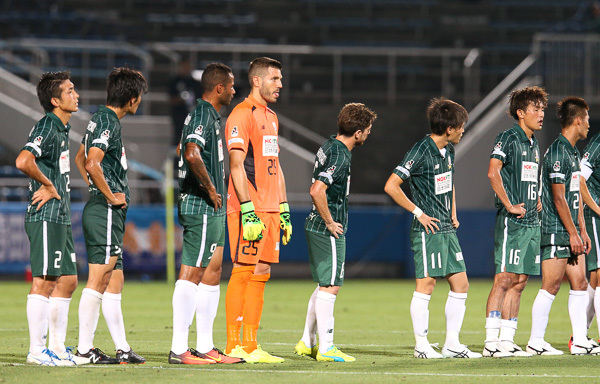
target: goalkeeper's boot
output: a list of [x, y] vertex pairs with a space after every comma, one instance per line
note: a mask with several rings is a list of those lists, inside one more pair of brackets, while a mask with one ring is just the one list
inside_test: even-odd
[[41, 354], [37, 355], [33, 355], [30, 351], [28, 354], [26, 360], [27, 363], [30, 364], [46, 366], [56, 366], [58, 365], [56, 361], [53, 356], [54, 354], [48, 349], [44, 349]]
[[171, 351], [169, 355], [169, 359], [168, 360], [170, 364], [181, 364], [196, 365], [211, 364], [215, 364], [216, 362], [209, 358], [204, 358], [196, 356], [189, 350], [188, 350], [182, 354], [176, 354]]
[[324, 361], [345, 362], [353, 362], [357, 360], [354, 357], [346, 354], [341, 351], [335, 346], [331, 346], [326, 352], [322, 354], [319, 350], [317, 350], [316, 361]]
[[460, 344], [459, 345], [452, 347], [443, 346], [442, 351], [442, 356], [445, 358], [481, 358], [482, 354], [475, 352], [469, 350], [466, 345]]
[[427, 344], [423, 344], [416, 347], [415, 347], [413, 356], [417, 358], [430, 359], [439, 359], [444, 358], [444, 356], [438, 352], [433, 349], [433, 346], [437, 347], [437, 343], [433, 345], [428, 343]]
[[564, 352], [553, 347], [547, 342], [543, 340], [535, 342], [533, 342], [530, 340], [526, 348], [526, 351], [534, 355], [555, 356], [564, 354]]
[[[270, 354], [262, 349], [259, 344], [255, 350], [248, 354], [249, 359], [256, 363], [280, 363], [284, 361], [284, 359]], [[245, 357], [244, 359], [248, 362], [250, 362]]]
[[119, 361], [120, 364], [145, 364], [146, 361], [147, 360], [136, 353], [130, 348], [131, 349], [127, 352], [126, 352], [122, 350], [117, 350], [116, 357]]
[[499, 350], [511, 353], [512, 356], [517, 357], [529, 357], [533, 356], [531, 353], [524, 351], [515, 343], [509, 340], [503, 340], [498, 343], [498, 348]]
[[97, 348], [91, 348], [88, 352], [83, 354], [78, 351], [76, 353], [77, 356], [87, 358], [93, 364], [119, 364], [119, 359], [115, 358], [109, 356], [99, 349]]
[[314, 358], [312, 359], [316, 359], [317, 354], [318, 350], [318, 345], [315, 345], [311, 347], [306, 346], [306, 344], [301, 339], [296, 345], [294, 349], [294, 353], [300, 356], [308, 356]]

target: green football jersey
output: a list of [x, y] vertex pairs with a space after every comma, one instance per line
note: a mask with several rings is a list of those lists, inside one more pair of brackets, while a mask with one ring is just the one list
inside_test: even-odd
[[[193, 215], [198, 214], [206, 214], [210, 216], [221, 216], [226, 214], [226, 202], [224, 178], [224, 158], [222, 141], [220, 133], [221, 123], [221, 117], [214, 107], [208, 102], [198, 98], [198, 103], [196, 107], [186, 118], [183, 129], [180, 145], [179, 169], [178, 174], [180, 191], [178, 203], [179, 214]], [[185, 160], [184, 154], [187, 143], [194, 143], [202, 149], [201, 156], [209, 176], [218, 194], [222, 196], [223, 205], [216, 213], [214, 207], [206, 191], [190, 170], [189, 166]]]
[[[328, 207], [334, 221], [343, 225], [345, 235], [348, 224], [348, 199], [350, 184], [351, 153], [345, 144], [335, 138], [335, 136], [331, 136], [320, 148], [316, 155], [313, 173], [312, 183], [318, 180], [326, 184], [328, 188], [326, 191]], [[330, 234], [324, 221], [319, 214], [314, 205], [305, 222], [305, 229], [312, 232], [324, 234]]]
[[[578, 150], [572, 146], [566, 138], [561, 134], [552, 144], [545, 153], [543, 162], [542, 179], [542, 200], [543, 208], [541, 235], [548, 235], [552, 234], [561, 235], [569, 235], [559, 216], [554, 203], [552, 193], [551, 184], [565, 184], [565, 197], [570, 210], [572, 220], [577, 228], [579, 228], [578, 215], [579, 207], [581, 203], [580, 198], [580, 155]], [[546, 244], [543, 238], [542, 245]]]
[[[600, 205], [600, 132], [592, 138], [585, 148], [581, 164], [582, 173], [591, 172], [587, 181], [587, 186], [591, 196], [596, 203]], [[585, 204], [584, 213], [585, 217], [599, 217]]]
[[[127, 174], [127, 160], [124, 146], [123, 146], [121, 133], [122, 129], [119, 119], [114, 111], [104, 106], [99, 106], [98, 110], [92, 117], [89, 123], [84, 137], [82, 143], [85, 147], [86, 159], [90, 148], [96, 147], [102, 150], [105, 154], [101, 163], [102, 170], [106, 181], [110, 189], [114, 193], [124, 193], [126, 196], [126, 201], [130, 202]], [[90, 183], [89, 190], [91, 195], [98, 195], [102, 194], [93, 183], [90, 177], [89, 181]]]
[[[451, 220], [453, 201], [453, 180], [455, 151], [451, 142], [441, 150], [437, 146], [431, 137], [427, 135], [412, 147], [405, 156], [401, 164], [396, 167], [393, 172], [405, 181], [409, 179], [413, 202], [429, 216], [439, 219], [441, 223], [436, 223], [439, 228], [439, 233], [445, 233], [456, 232]], [[411, 224], [411, 230], [422, 232], [425, 227], [414, 217]]]
[[54, 113], [47, 113], [42, 119], [38, 121], [31, 131], [28, 140], [23, 149], [29, 151], [35, 156], [37, 165], [40, 170], [52, 183], [60, 196], [62, 200], [51, 199], [37, 211], [38, 204], [31, 204], [33, 194], [41, 187], [41, 183], [30, 178], [29, 183], [29, 202], [24, 222], [31, 222], [46, 221], [59, 224], [71, 224], [70, 197], [70, 172], [69, 139], [70, 124], [65, 125]]
[[490, 157], [502, 161], [503, 165], [500, 172], [504, 188], [511, 203], [516, 204], [524, 203], [526, 212], [524, 218], [518, 218], [514, 215], [508, 215], [505, 208], [499, 198], [495, 195], [495, 204], [499, 214], [507, 215], [510, 220], [524, 226], [539, 226], [540, 222], [537, 208], [540, 171], [539, 167], [540, 161], [539, 144], [533, 135], [531, 141], [517, 123], [513, 127], [499, 134], [496, 138], [493, 150]]

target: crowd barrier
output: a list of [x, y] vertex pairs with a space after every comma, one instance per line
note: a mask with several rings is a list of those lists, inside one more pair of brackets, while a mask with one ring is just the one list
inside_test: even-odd
[[[396, 207], [360, 207], [350, 206], [349, 229], [347, 233], [347, 266], [351, 265], [388, 264], [396, 276], [402, 278], [414, 277], [414, 264], [408, 233], [412, 215]], [[128, 210], [124, 243], [124, 268], [128, 275], [160, 276], [166, 271], [165, 207], [158, 205], [145, 206], [133, 206]], [[459, 211], [460, 226], [458, 233], [468, 271], [469, 277], [490, 277], [494, 275], [493, 249], [494, 211]], [[0, 275], [16, 275], [24, 273], [29, 263], [29, 242], [24, 229], [24, 215], [26, 203], [0, 203]], [[282, 267], [286, 264], [309, 263], [303, 225], [310, 208], [292, 208], [291, 214], [293, 227], [292, 241], [286, 246], [281, 246], [280, 261]], [[81, 222], [83, 204], [72, 204], [72, 224], [79, 272], [87, 275], [87, 262]], [[175, 230], [176, 260], [179, 265], [182, 239], [182, 228], [176, 223]], [[225, 244], [224, 265], [230, 263], [228, 243]]]

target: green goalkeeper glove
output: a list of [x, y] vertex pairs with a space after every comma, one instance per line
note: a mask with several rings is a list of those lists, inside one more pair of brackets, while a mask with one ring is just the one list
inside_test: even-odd
[[258, 216], [256, 215], [252, 201], [248, 201], [241, 204], [243, 239], [247, 241], [258, 241], [263, 238], [262, 231], [266, 229], [265, 225], [262, 222]]
[[292, 234], [292, 227], [290, 214], [289, 210], [289, 206], [287, 202], [281, 202], [280, 205], [280, 227], [283, 231], [282, 240], [282, 244], [286, 246], [289, 242]]

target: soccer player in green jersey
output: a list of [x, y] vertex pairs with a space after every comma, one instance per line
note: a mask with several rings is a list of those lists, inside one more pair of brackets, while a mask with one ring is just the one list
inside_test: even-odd
[[[204, 92], [196, 107], [186, 118], [178, 151], [179, 155], [179, 184], [180, 190], [178, 203], [179, 221], [184, 228], [183, 239], [182, 261], [179, 277], [175, 285], [172, 302], [173, 308], [173, 336], [169, 362], [173, 364], [188, 364], [241, 363], [245, 360], [227, 356], [213, 345], [213, 324], [216, 316], [220, 294], [219, 288], [225, 235], [225, 210], [224, 158], [221, 134], [221, 118], [218, 112], [223, 105], [229, 105], [235, 93], [234, 86], [234, 78], [231, 68], [221, 63], [210, 63], [203, 72], [201, 81]], [[188, 347], [188, 333], [194, 317], [196, 313], [197, 343], [195, 350]]]
[[558, 102], [557, 113], [561, 127], [561, 133], [548, 149], [544, 156], [542, 175], [542, 202], [543, 206], [541, 236], [542, 258], [542, 285], [533, 304], [531, 333], [527, 348], [528, 352], [539, 355], [562, 355], [563, 351], [557, 350], [544, 340], [545, 333], [552, 304], [564, 277], [568, 279], [571, 289], [569, 293], [568, 310], [571, 321], [573, 339], [570, 351], [572, 355], [600, 354], [600, 347], [587, 339], [587, 322], [586, 311], [589, 301], [585, 265], [585, 254], [589, 253], [591, 245], [585, 226], [580, 190], [581, 181], [580, 168], [580, 155], [574, 144], [587, 137], [589, 129], [588, 105], [583, 99], [576, 97], [568, 97]]
[[495, 203], [497, 210], [495, 232], [495, 254], [496, 273], [493, 285], [488, 298], [486, 312], [486, 337], [483, 357], [527, 357], [532, 355], [514, 344], [521, 294], [527, 283], [529, 275], [539, 275], [540, 267], [540, 221], [537, 213], [541, 210], [541, 200], [538, 194], [540, 151], [534, 132], [541, 130], [547, 101], [547, 93], [540, 87], [528, 87], [512, 92], [509, 97], [509, 113], [516, 121], [513, 127], [499, 134], [496, 138], [490, 158], [488, 176], [495, 194]]
[[[588, 294], [590, 294], [590, 303], [588, 306], [588, 330], [593, 319], [594, 313], [600, 314], [600, 281], [598, 273], [600, 266], [600, 159], [600, 134], [596, 134], [590, 141], [584, 150], [584, 154], [581, 163], [581, 174], [584, 179], [580, 185], [582, 198], [585, 204], [584, 211], [584, 216], [586, 228], [588, 233], [591, 237], [591, 250], [586, 256], [586, 261], [587, 269], [590, 273], [590, 279], [591, 293], [588, 286]], [[584, 124], [589, 124], [589, 115], [587, 111], [584, 120]], [[600, 317], [596, 316], [597, 324], [600, 332]]]
[[305, 229], [311, 270], [314, 281], [319, 284], [310, 297], [303, 336], [295, 348], [295, 353], [302, 356], [309, 356], [319, 361], [351, 362], [357, 360], [341, 351], [333, 344], [334, 332], [334, 306], [337, 295], [344, 279], [345, 251], [345, 237], [348, 221], [348, 198], [350, 183], [351, 149], [363, 145], [369, 135], [377, 115], [362, 103], [350, 103], [343, 107], [338, 116], [338, 133], [327, 140], [317, 152], [310, 193], [314, 205], [305, 223]]
[[[416, 274], [416, 287], [410, 306], [410, 310], [416, 342], [414, 356], [418, 358], [481, 358], [481, 354], [471, 351], [459, 341], [459, 334], [463, 321], [466, 308], [465, 304], [469, 285], [462, 253], [456, 233], [459, 223], [457, 219], [453, 181], [455, 151], [454, 147], [460, 140], [464, 131], [464, 125], [468, 119], [468, 113], [461, 105], [444, 98], [435, 98], [430, 101], [427, 112], [431, 133], [420, 140], [409, 150], [401, 164], [397, 166], [385, 185], [385, 190], [397, 204], [414, 214], [410, 232], [411, 245], [414, 255]], [[446, 317], [446, 340], [441, 354], [434, 350], [428, 340], [429, 311], [428, 306], [438, 277], [446, 278], [450, 287], [445, 309]], [[408, 199], [401, 187], [405, 180], [409, 180], [414, 202]]]
[[[121, 307], [121, 294], [124, 282], [122, 255], [122, 246], [127, 208], [129, 201], [129, 190], [127, 178], [127, 160], [122, 140], [120, 119], [127, 114], [135, 114], [140, 104], [142, 96], [147, 90], [147, 82], [140, 72], [126, 67], [114, 69], [108, 77], [106, 106], [100, 106], [88, 124], [84, 138], [76, 157], [76, 164], [83, 177], [89, 184], [90, 198], [84, 209], [82, 220], [85, 242], [88, 255], [89, 276], [86, 286], [82, 292], [79, 308], [79, 341], [77, 355], [89, 358], [90, 362], [97, 364], [109, 364], [144, 363], [145, 359], [135, 353], [127, 343]], [[93, 340], [98, 321], [101, 303], [104, 317], [117, 351], [116, 358], [110, 357], [97, 348], [93, 348]]]
[[[85, 364], [85, 360], [72, 355], [65, 347], [69, 308], [72, 295], [77, 286], [77, 272], [73, 238], [71, 229], [69, 172], [70, 168], [69, 144], [70, 118], [72, 113], [78, 111], [78, 97], [68, 71], [43, 74], [37, 86], [38, 99], [46, 114], [31, 130], [28, 140], [16, 160], [16, 167], [30, 178], [29, 187], [30, 195], [25, 220], [25, 228], [31, 244], [30, 255], [33, 279], [32, 285], [27, 299], [27, 315], [30, 337], [30, 346], [26, 361], [31, 364], [54, 366], [61, 366]], [[46, 347], [46, 336], [50, 344]]]

